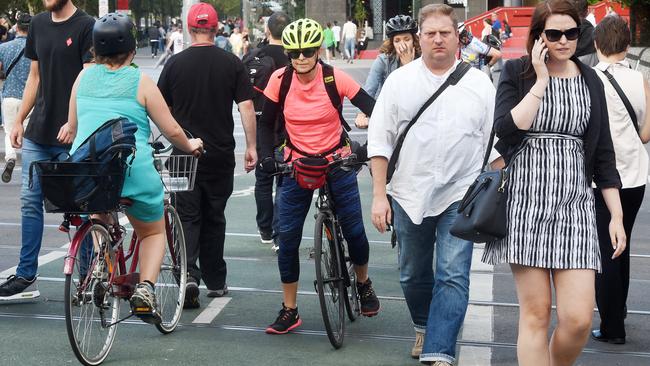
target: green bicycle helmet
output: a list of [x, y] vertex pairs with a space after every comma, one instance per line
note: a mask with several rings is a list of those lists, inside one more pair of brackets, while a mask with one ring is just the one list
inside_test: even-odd
[[319, 23], [309, 18], [302, 18], [291, 23], [283, 30], [282, 37], [282, 41], [283, 45], [286, 50], [298, 50], [310, 48], [320, 48], [324, 38], [323, 29]]

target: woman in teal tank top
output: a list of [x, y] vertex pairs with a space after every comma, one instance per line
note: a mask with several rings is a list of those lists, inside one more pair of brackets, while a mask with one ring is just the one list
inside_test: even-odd
[[126, 15], [109, 14], [97, 21], [93, 30], [93, 42], [96, 64], [82, 71], [75, 82], [71, 94], [68, 122], [59, 134], [59, 140], [64, 143], [73, 143], [71, 153], [91, 134], [106, 121], [119, 117], [124, 117], [137, 124], [136, 141], [136, 154], [126, 178], [121, 196], [134, 201], [126, 214], [140, 241], [140, 281], [131, 299], [132, 308], [146, 308], [150, 310], [140, 317], [147, 322], [156, 323], [161, 322], [156, 302], [154, 288], [165, 251], [165, 229], [163, 215], [163, 187], [159, 176], [153, 164], [152, 148], [147, 144], [150, 132], [149, 117], [171, 143], [181, 150], [199, 156], [204, 148], [201, 139], [188, 139], [182, 129], [172, 116], [162, 95], [154, 82], [131, 64], [135, 54], [135, 41], [132, 30], [134, 26]]

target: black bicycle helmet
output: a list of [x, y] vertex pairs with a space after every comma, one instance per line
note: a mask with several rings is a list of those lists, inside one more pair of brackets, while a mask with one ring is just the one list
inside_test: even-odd
[[117, 13], [109, 13], [97, 20], [93, 28], [93, 45], [95, 54], [101, 56], [108, 56], [126, 53], [133, 51], [136, 47], [135, 32], [135, 27], [131, 20], [126, 15]]
[[397, 34], [402, 33], [416, 33], [418, 29], [417, 23], [411, 16], [403, 15], [398, 15], [388, 20], [386, 24], [386, 34], [389, 38]]
[[473, 37], [473, 35], [470, 29], [462, 22], [458, 24], [459, 39], [461, 44], [466, 45], [468, 45], [471, 41]]

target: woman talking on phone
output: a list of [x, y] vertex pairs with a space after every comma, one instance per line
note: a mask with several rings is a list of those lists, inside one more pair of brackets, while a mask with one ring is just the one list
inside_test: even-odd
[[[507, 234], [503, 239], [486, 244], [483, 261], [490, 264], [509, 263], [515, 280], [520, 310], [517, 352], [519, 365], [572, 365], [580, 354], [588, 338], [594, 305], [594, 279], [601, 266], [592, 181], [597, 185], [611, 214], [609, 232], [614, 257], [620, 256], [626, 245], [626, 235], [623, 227], [621, 203], [618, 190], [621, 186], [610, 132], [603, 85], [593, 69], [583, 64], [575, 57], [580, 19], [572, 0], [551, 0], [539, 3], [533, 14], [527, 44], [528, 57], [509, 61], [505, 65], [497, 93], [494, 124], [499, 141], [496, 146], [509, 166], [507, 213]], [[558, 323], [549, 341], [547, 336], [551, 317], [552, 283], [555, 289]]]

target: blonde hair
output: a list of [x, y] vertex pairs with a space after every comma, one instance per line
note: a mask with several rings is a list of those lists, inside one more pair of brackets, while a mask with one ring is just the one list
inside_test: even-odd
[[458, 23], [458, 19], [455, 13], [453, 8], [448, 5], [444, 4], [430, 4], [421, 8], [418, 16], [420, 29], [422, 29], [422, 25], [427, 18], [434, 15], [442, 16], [446, 16], [450, 18], [453, 23], [454, 29], [457, 29]]

